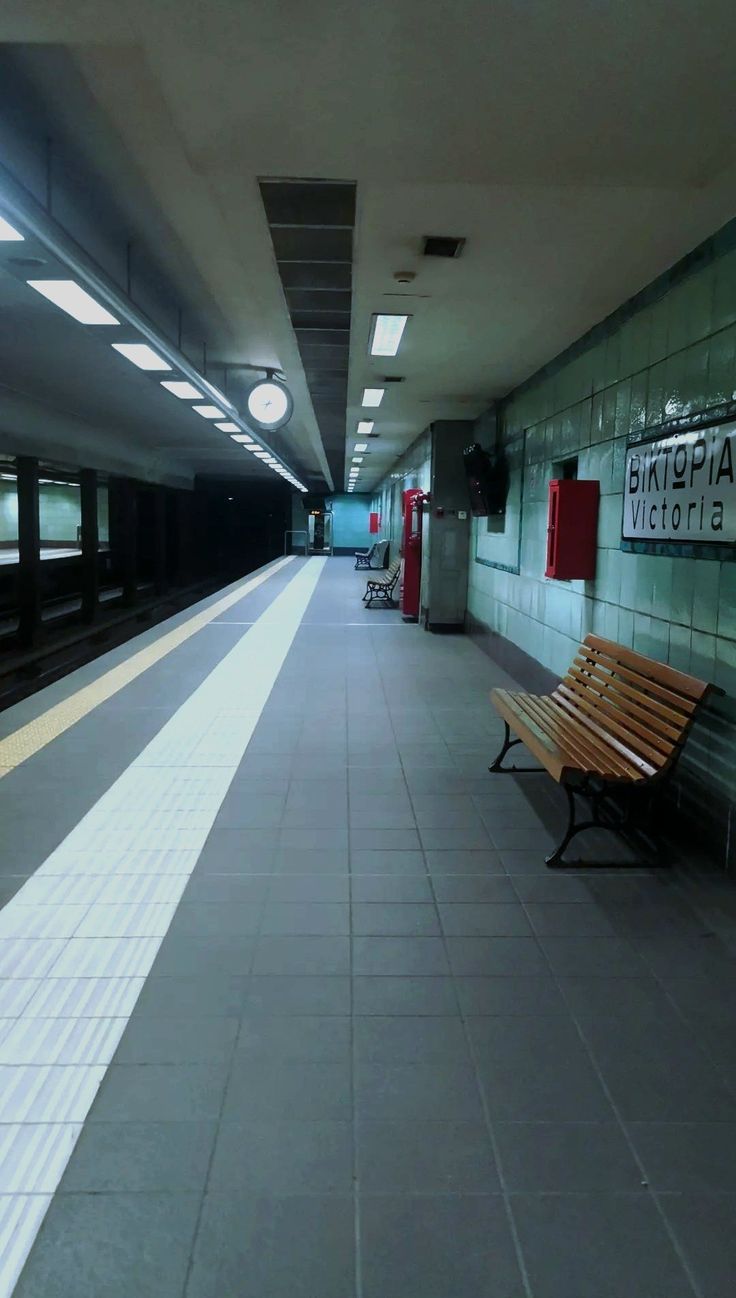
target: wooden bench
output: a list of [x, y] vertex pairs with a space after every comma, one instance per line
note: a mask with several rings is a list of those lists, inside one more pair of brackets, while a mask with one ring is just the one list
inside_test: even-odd
[[355, 570], [368, 568], [381, 569], [385, 567], [388, 544], [388, 540], [380, 540], [373, 543], [368, 550], [360, 551], [355, 551]]
[[[588, 635], [564, 678], [551, 694], [540, 696], [494, 689], [490, 699], [505, 722], [505, 742], [489, 770], [493, 773], [536, 770], [501, 765], [510, 748], [522, 742], [566, 792], [569, 811], [568, 827], [560, 844], [545, 861], [550, 866], [559, 866], [570, 840], [583, 829], [594, 827], [606, 828], [625, 836], [657, 841], [652, 831], [652, 802], [674, 767], [696, 713], [714, 686], [596, 635]], [[583, 822], [576, 820], [576, 796], [582, 796], [590, 803], [591, 817]]]
[[375, 602], [391, 605], [393, 601], [393, 591], [399, 579], [401, 568], [401, 560], [394, 560], [382, 577], [368, 580], [366, 590], [362, 600], [368, 608]]

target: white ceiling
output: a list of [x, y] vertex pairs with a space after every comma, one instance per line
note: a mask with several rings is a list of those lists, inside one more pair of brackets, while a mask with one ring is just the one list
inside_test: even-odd
[[[5, 0], [0, 13], [0, 40], [59, 45], [82, 78], [91, 104], [84, 114], [43, 50], [28, 61], [61, 122], [137, 221], [149, 202], [170, 237], [180, 280], [187, 274], [219, 312], [221, 358], [281, 366], [296, 396], [296, 415], [288, 433], [306, 469], [325, 473], [326, 463], [277, 271], [257, 183], [264, 176], [355, 180], [358, 187], [347, 449], [352, 448], [362, 386], [386, 374], [403, 374], [405, 382], [387, 391], [361, 483], [370, 488], [432, 418], [474, 416], [733, 216], [736, 206], [735, 78], [736, 30], [732, 0], [656, 0], [595, 6], [584, 0], [518, 4], [518, 0], [400, 0], [310, 0], [155, 0]], [[370, 362], [366, 343], [372, 311], [405, 309], [413, 314], [397, 359]], [[468, 242], [460, 260], [429, 262], [419, 256], [423, 234], [462, 235]], [[400, 269], [417, 274], [407, 291], [393, 282]], [[183, 453], [183, 463], [201, 468], [210, 457]]]

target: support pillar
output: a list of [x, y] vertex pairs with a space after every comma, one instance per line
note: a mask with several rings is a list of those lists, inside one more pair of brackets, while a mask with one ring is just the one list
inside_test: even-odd
[[137, 535], [137, 486], [133, 479], [125, 478], [118, 481], [119, 503], [119, 559], [122, 589], [122, 602], [127, 607], [132, 607], [137, 603], [137, 582], [138, 552]]
[[88, 622], [93, 622], [97, 616], [99, 593], [99, 543], [98, 520], [98, 478], [97, 471], [93, 469], [82, 469], [80, 475], [82, 563], [82, 618]]
[[18, 588], [19, 612], [19, 639], [23, 648], [33, 647], [39, 640], [41, 632], [42, 587], [41, 578], [38, 459], [34, 457], [21, 456], [16, 459], [17, 475], [19, 563]]
[[162, 486], [156, 486], [154, 490], [153, 533], [153, 561], [155, 594], [160, 595], [165, 593], [168, 587], [167, 572], [167, 489]]

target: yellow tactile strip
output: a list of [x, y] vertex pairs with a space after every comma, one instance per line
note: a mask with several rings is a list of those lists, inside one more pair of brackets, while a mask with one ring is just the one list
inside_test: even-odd
[[0, 741], [0, 778], [29, 758], [172, 651], [206, 625], [268, 579], [292, 560], [294, 556], [287, 556], [256, 577], [246, 581], [240, 586], [138, 652], [68, 698], [55, 705], [43, 714]]

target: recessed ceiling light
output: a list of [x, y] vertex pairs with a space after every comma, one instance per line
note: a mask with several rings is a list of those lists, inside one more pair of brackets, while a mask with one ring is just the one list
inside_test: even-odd
[[367, 443], [356, 443], [354, 449], [355, 452], [361, 453], [367, 451]]
[[198, 390], [194, 385], [186, 381], [161, 381], [161, 385], [179, 399], [188, 400], [195, 400], [203, 398], [203, 393]]
[[366, 388], [363, 393], [362, 404], [365, 407], [372, 407], [376, 408], [380, 405], [384, 395], [385, 388]]
[[357, 423], [356, 436], [361, 437], [365, 437], [370, 435], [374, 427], [374, 421], [368, 420], [362, 420]]
[[398, 352], [405, 327], [409, 317], [405, 315], [393, 314], [377, 314], [373, 320], [370, 343], [370, 351], [372, 355], [381, 356], [395, 356]]
[[156, 371], [171, 370], [172, 367], [147, 344], [141, 343], [113, 343], [112, 347], [123, 356], [140, 369], [148, 371]]
[[47, 299], [81, 323], [95, 325], [119, 325], [120, 321], [73, 280], [27, 280], [27, 284]]
[[2, 217], [0, 217], [0, 241], [5, 242], [13, 242], [24, 241], [24, 236], [8, 222]]
[[[256, 444], [252, 438], [249, 435], [238, 432], [239, 433], [231, 433], [231, 439], [238, 443], [255, 448]], [[226, 425], [217, 423], [215, 426], [224, 430]], [[237, 427], [236, 425], [232, 425], [233, 427]]]
[[355, 454], [352, 458], [352, 464], [362, 464], [364, 457], [360, 456], [355, 456]]
[[226, 421], [222, 422], [218, 422], [215, 427], [224, 432], [233, 433], [239, 432], [239, 425], [231, 421]]
[[223, 419], [224, 412], [213, 405], [195, 405], [191, 408], [206, 419]]
[[269, 458], [268, 452], [261, 450], [254, 451], [254, 455], [261, 460], [265, 460]]

